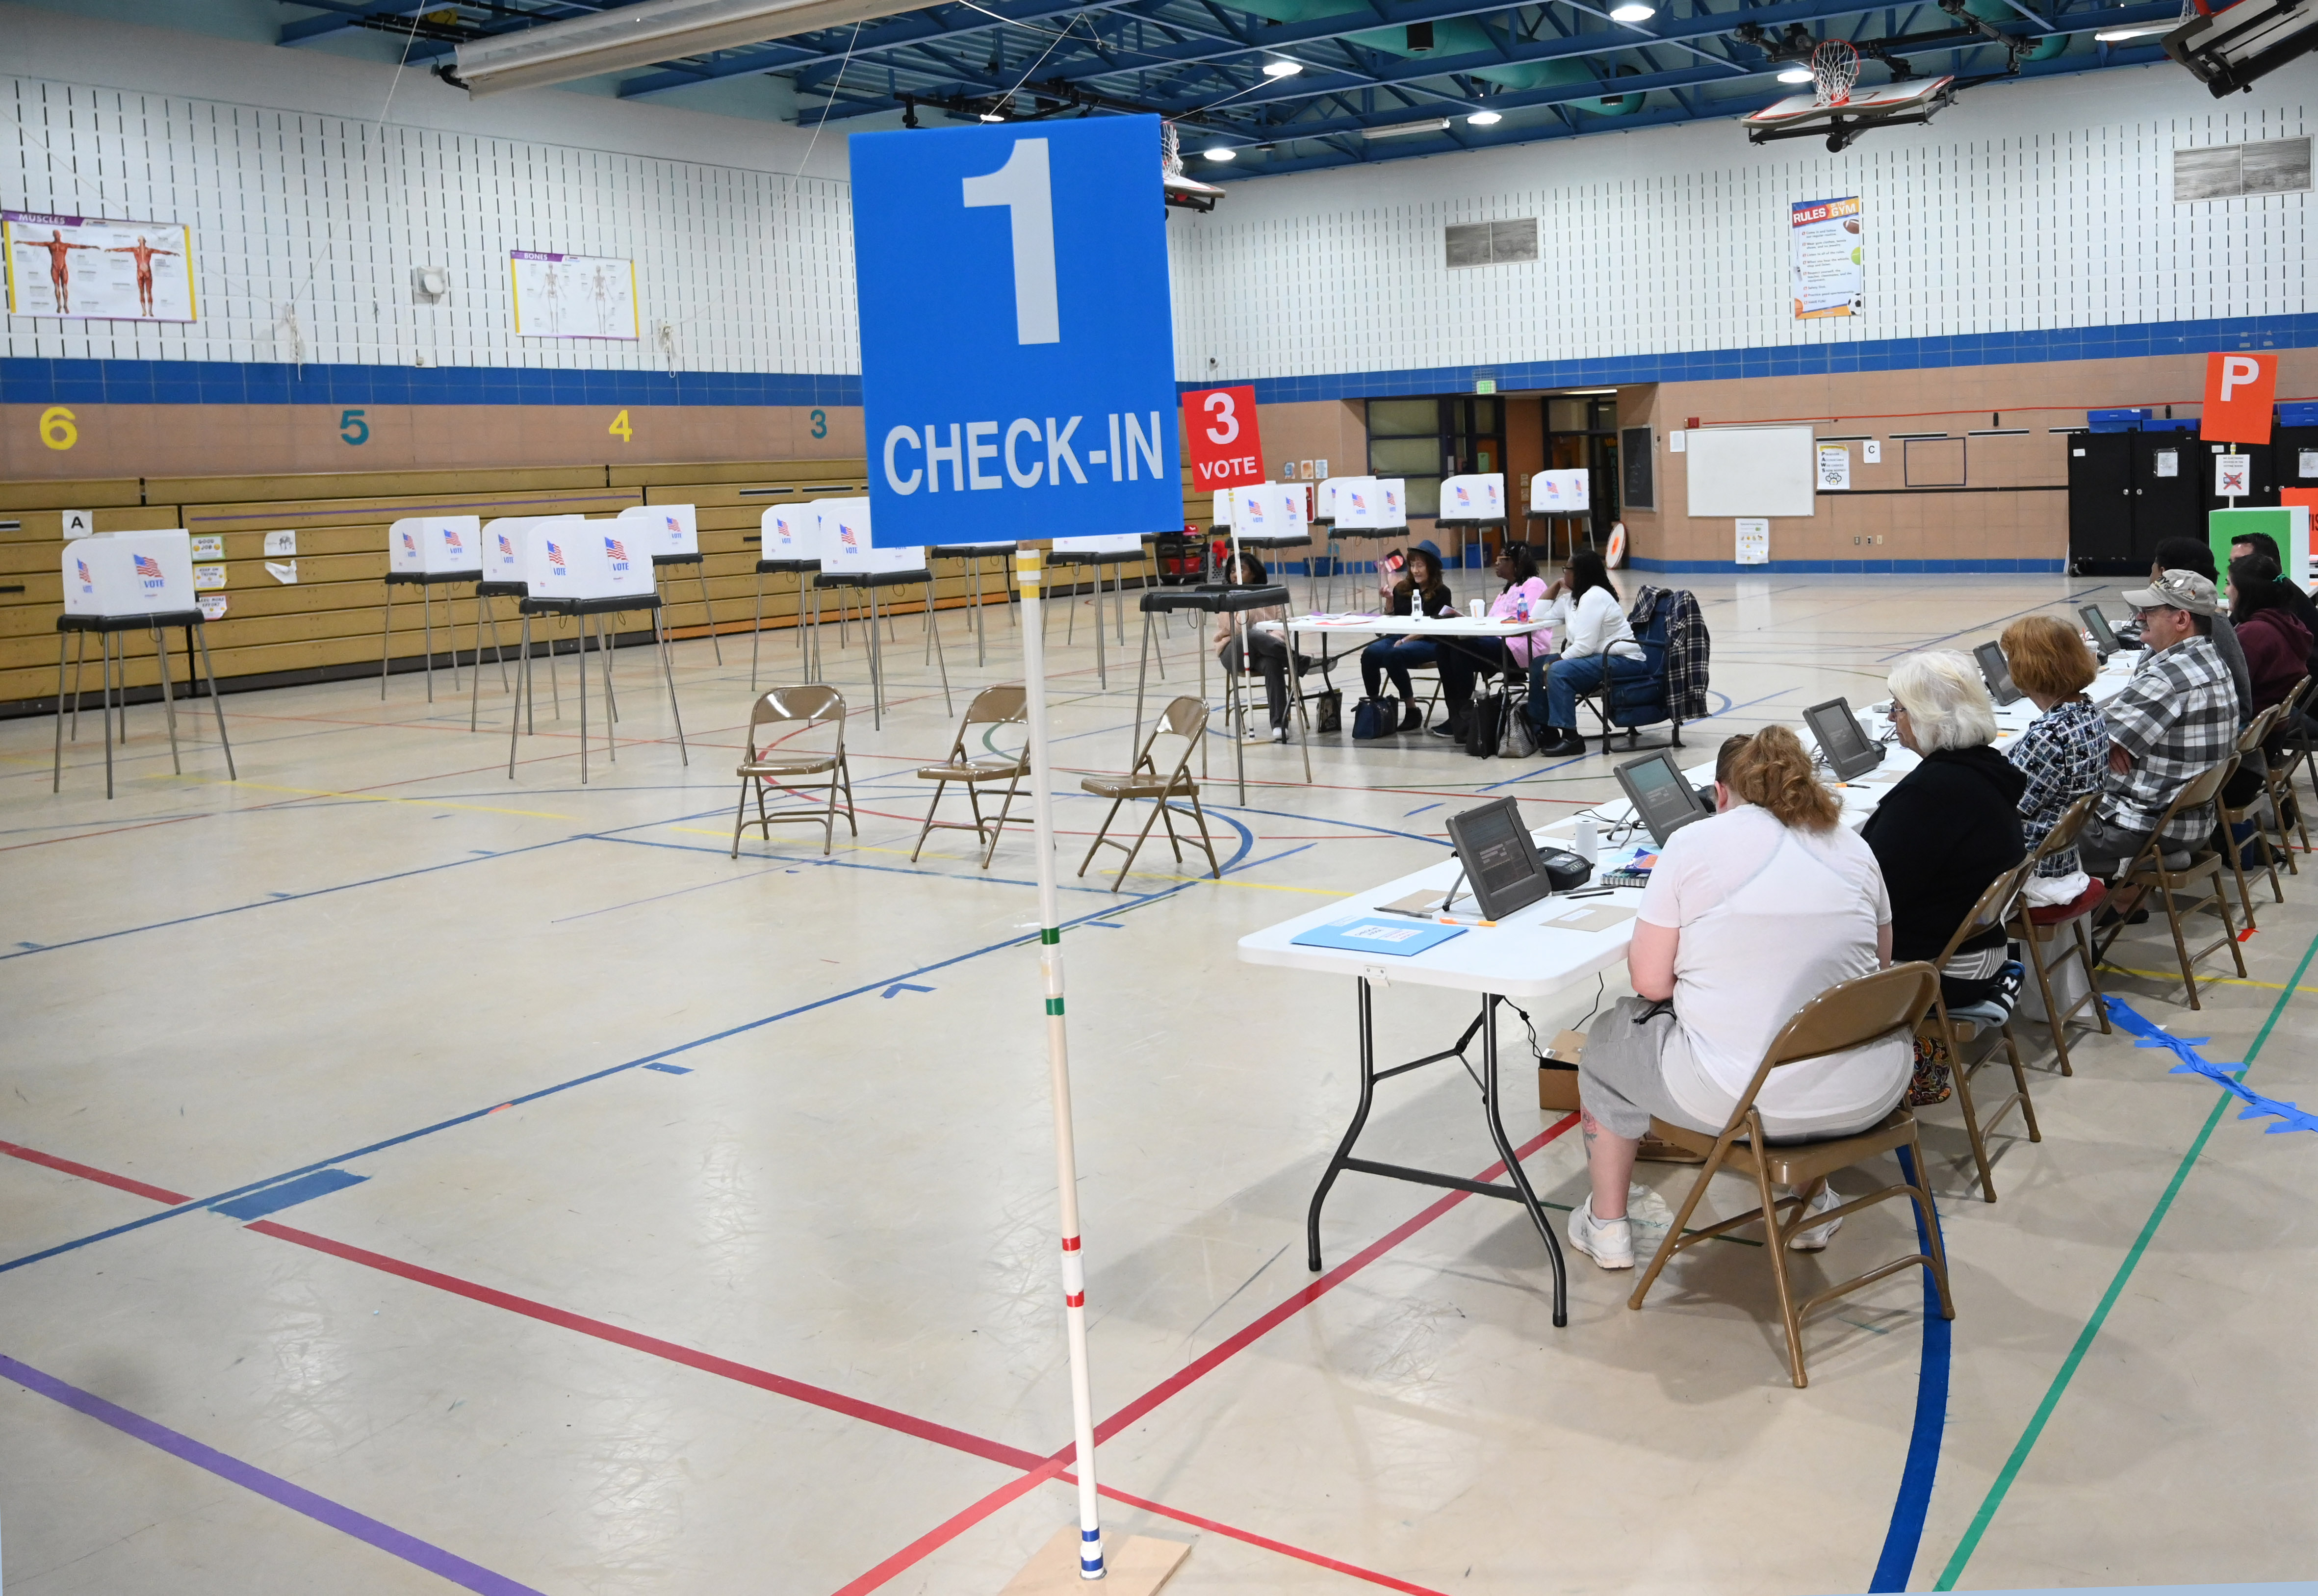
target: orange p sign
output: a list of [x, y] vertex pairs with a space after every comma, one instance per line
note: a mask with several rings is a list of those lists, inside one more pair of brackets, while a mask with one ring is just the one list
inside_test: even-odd
[[2207, 443], [2267, 444], [2271, 438], [2278, 367], [2276, 355], [2242, 353], [2208, 354], [2208, 366], [2200, 435]]

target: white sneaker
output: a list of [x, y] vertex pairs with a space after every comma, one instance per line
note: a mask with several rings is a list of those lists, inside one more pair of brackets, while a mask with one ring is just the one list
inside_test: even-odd
[[1633, 1183], [1630, 1188], [1626, 1215], [1636, 1251], [1655, 1252], [1673, 1222], [1674, 1215], [1671, 1206], [1653, 1189]]
[[[1798, 1251], [1814, 1251], [1825, 1249], [1844, 1221], [1837, 1219], [1832, 1222], [1801, 1231], [1791, 1237], [1788, 1242], [1789, 1250]], [[1810, 1201], [1804, 1217], [1824, 1213], [1840, 1206], [1844, 1201], [1828, 1183], [1822, 1186], [1818, 1195]]]
[[1289, 739], [1287, 727], [1280, 726], [1271, 729], [1270, 740], [1276, 744], [1286, 744]]
[[1632, 1228], [1626, 1217], [1606, 1221], [1596, 1220], [1592, 1214], [1590, 1194], [1570, 1215], [1567, 1231], [1571, 1245], [1606, 1269], [1626, 1269], [1634, 1267]]

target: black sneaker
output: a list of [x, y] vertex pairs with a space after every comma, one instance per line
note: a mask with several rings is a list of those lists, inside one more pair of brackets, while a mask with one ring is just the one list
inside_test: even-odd
[[1431, 733], [1437, 737], [1459, 742], [1463, 741], [1464, 732], [1462, 727], [1453, 722], [1448, 722], [1430, 728]]
[[1424, 730], [1424, 712], [1412, 704], [1406, 707], [1399, 731], [1404, 733]]
[[1556, 729], [1550, 740], [1541, 741], [1536, 750], [1540, 758], [1559, 758], [1581, 755], [1587, 751], [1588, 744], [1575, 731]]

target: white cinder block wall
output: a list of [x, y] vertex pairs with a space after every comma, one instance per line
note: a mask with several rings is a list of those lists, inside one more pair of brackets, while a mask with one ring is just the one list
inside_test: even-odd
[[[2290, 67], [2244, 94], [2219, 101], [2172, 65], [1972, 90], [1927, 127], [1873, 132], [1838, 156], [1813, 139], [1751, 147], [1735, 122], [1694, 124], [1235, 184], [1213, 214], [1172, 225], [1179, 377], [1261, 378], [2300, 313], [2308, 309], [2308, 193], [2175, 204], [2170, 188], [2173, 148], [2304, 135], [2318, 64]], [[1787, 290], [1789, 203], [1847, 194], [1864, 200], [1868, 311], [1858, 318], [1794, 321]], [[1451, 270], [1444, 265], [1443, 229], [1451, 223], [1538, 217], [1540, 261]]]

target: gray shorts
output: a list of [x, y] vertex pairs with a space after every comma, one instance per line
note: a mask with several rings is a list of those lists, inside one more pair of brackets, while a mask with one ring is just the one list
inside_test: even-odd
[[1703, 1124], [1675, 1102], [1665, 1083], [1666, 1054], [1673, 1049], [1687, 1053], [1688, 1042], [1670, 1007], [1653, 1005], [1635, 996], [1619, 999], [1590, 1026], [1579, 1064], [1581, 1105], [1612, 1134], [1635, 1140], [1649, 1134], [1652, 1117], [1713, 1135], [1724, 1126]]
[[[2108, 880], [2123, 873], [2150, 838], [2148, 830], [2117, 826], [2098, 813], [2089, 818], [2077, 844], [2081, 866], [2089, 875]], [[2194, 850], [2188, 844], [2174, 844], [2162, 850], [2168, 868], [2185, 868]]]

